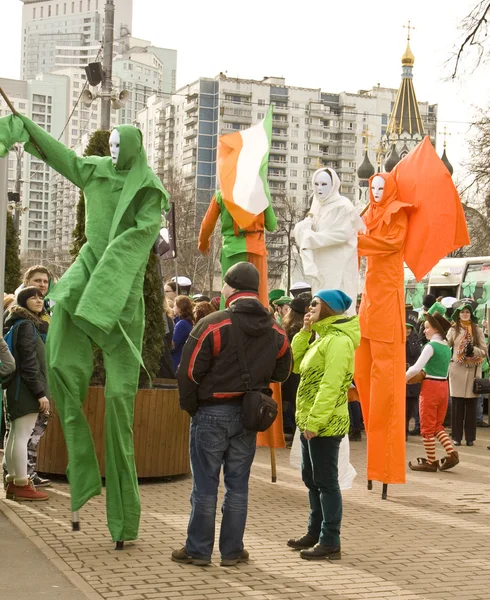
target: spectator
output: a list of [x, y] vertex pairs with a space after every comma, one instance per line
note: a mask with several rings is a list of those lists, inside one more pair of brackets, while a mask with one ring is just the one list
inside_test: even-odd
[[[296, 422], [301, 433], [302, 455], [302, 478], [309, 491], [310, 514], [306, 534], [299, 538], [289, 540], [287, 546], [301, 550], [300, 557], [307, 560], [341, 559], [340, 531], [342, 515], [342, 498], [338, 478], [338, 459], [341, 440], [349, 432], [348, 391], [351, 384], [354, 370], [354, 353], [360, 342], [359, 318], [344, 316], [353, 301], [341, 290], [323, 290], [314, 295], [309, 311], [305, 316], [303, 329], [293, 338], [294, 372], [300, 373], [301, 378], [297, 396]], [[319, 337], [310, 345], [311, 331], [317, 333]]]
[[[267, 390], [271, 381], [282, 382], [288, 377], [291, 365], [290, 348], [285, 335], [259, 301], [259, 272], [251, 263], [241, 262], [229, 268], [224, 277], [223, 295], [226, 300], [227, 310], [213, 313], [202, 319], [193, 330], [184, 349], [181, 366], [177, 374], [181, 407], [191, 415], [190, 450], [193, 479], [191, 498], [192, 507], [185, 547], [172, 553], [172, 560], [185, 564], [205, 565], [211, 563], [215, 534], [215, 518], [220, 471], [223, 464], [225, 490], [219, 544], [222, 566], [232, 566], [248, 560], [249, 554], [242, 546], [247, 514], [249, 476], [256, 448], [256, 432], [244, 429], [242, 422], [242, 399], [246, 388], [239, 362], [236, 344], [241, 344], [244, 351], [252, 390]], [[231, 332], [231, 312], [239, 325], [239, 332]]]
[[275, 311], [275, 316], [276, 320], [280, 325], [283, 321], [283, 320], [290, 310], [290, 306], [292, 299], [287, 296], [283, 296], [273, 302], [273, 304]]
[[[300, 379], [299, 373], [291, 373], [288, 379], [282, 385], [283, 419], [284, 433], [290, 437], [294, 436], [295, 428], [296, 395]], [[305, 314], [307, 310], [306, 303], [300, 298], [294, 298], [289, 305], [290, 310], [283, 318], [282, 326], [291, 344], [294, 337], [302, 328]]]
[[15, 295], [13, 294], [8, 294], [4, 293], [4, 301], [3, 308], [5, 312], [9, 307], [15, 300]]
[[174, 281], [170, 280], [165, 283], [164, 288], [164, 293], [167, 304], [170, 309], [173, 309], [175, 299], [179, 293], [178, 284]]
[[216, 311], [220, 310], [221, 296], [213, 296], [215, 297], [211, 298], [211, 303], [215, 309]]
[[463, 299], [455, 303], [452, 318], [454, 323], [447, 336], [448, 343], [453, 351], [449, 371], [449, 384], [451, 399], [451, 433], [455, 446], [460, 446], [464, 431], [466, 446], [473, 446], [476, 438], [477, 408], [477, 395], [473, 391], [473, 382], [475, 378], [481, 378], [483, 363], [487, 353], [483, 330], [478, 326], [471, 300]]
[[176, 372], [180, 362], [183, 348], [193, 326], [193, 301], [187, 296], [180, 295], [175, 298], [173, 306], [174, 320], [174, 329], [172, 339], [171, 353], [174, 372]]
[[[415, 364], [420, 356], [422, 350], [421, 345], [418, 339], [417, 329], [418, 319], [418, 314], [414, 311], [406, 311], [406, 367], [407, 369]], [[419, 415], [419, 405], [420, 383], [406, 385], [406, 434], [420, 435], [420, 424], [416, 422]], [[414, 430], [409, 431], [409, 424], [412, 417], [416, 420]]]
[[[16, 290], [17, 296], [21, 289], [34, 286], [39, 289], [43, 297], [43, 310], [39, 317], [46, 323], [42, 336], [45, 342], [50, 320], [50, 304], [46, 297], [52, 277], [51, 272], [45, 267], [41, 265], [35, 265], [28, 268], [24, 274], [22, 285]], [[28, 463], [27, 468], [29, 477], [36, 487], [48, 487], [52, 484], [50, 480], [39, 475], [36, 470], [37, 466], [37, 452], [40, 441], [46, 430], [48, 423], [48, 416], [41, 411], [38, 415], [36, 423], [34, 427], [28, 443]], [[9, 425], [7, 422], [6, 427], [4, 446], [6, 446], [7, 440], [9, 433]], [[5, 457], [2, 463], [4, 480], [7, 472]], [[3, 315], [7, 324], [9, 312]]]
[[15, 361], [9, 350], [8, 345], [0, 334], [0, 380], [2, 381], [8, 376], [15, 371], [16, 368]]
[[173, 318], [173, 311], [169, 309], [166, 297], [163, 298], [163, 313], [165, 324], [165, 332], [160, 363], [160, 369], [158, 373], [158, 378], [169, 379], [175, 379], [175, 374], [173, 368], [173, 364], [171, 354], [171, 350], [174, 327]]
[[43, 492], [37, 491], [27, 472], [27, 446], [39, 413], [49, 414], [49, 391], [47, 383], [44, 339], [47, 325], [41, 318], [43, 310], [43, 296], [38, 288], [31, 286], [21, 290], [17, 297], [17, 306], [13, 307], [7, 321], [7, 327], [15, 327], [13, 334], [13, 345], [18, 374], [9, 384], [6, 395], [6, 411], [12, 427], [5, 447], [5, 457], [7, 470], [6, 483], [6, 494], [8, 499], [20, 499], [36, 501], [47, 500], [50, 496]]
[[194, 306], [193, 310], [193, 314], [194, 326], [203, 318], [216, 311], [214, 307], [210, 302], [202, 301], [198, 301]]

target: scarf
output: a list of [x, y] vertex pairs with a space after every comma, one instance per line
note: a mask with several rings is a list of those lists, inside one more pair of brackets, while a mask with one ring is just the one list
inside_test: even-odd
[[469, 357], [465, 355], [468, 344], [473, 344], [472, 325], [471, 321], [467, 322], [460, 321], [460, 326], [463, 332], [457, 352], [456, 362], [461, 365], [465, 366], [467, 368], [473, 367], [483, 363], [483, 358], [474, 356]]

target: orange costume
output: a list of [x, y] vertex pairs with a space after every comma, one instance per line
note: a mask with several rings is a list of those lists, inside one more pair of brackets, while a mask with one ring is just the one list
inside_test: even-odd
[[[399, 201], [394, 177], [386, 173], [374, 175], [370, 180], [370, 205], [364, 219], [367, 234], [359, 236], [358, 247], [359, 255], [367, 257], [366, 279], [360, 307], [361, 342], [356, 354], [355, 379], [360, 398], [367, 435], [367, 478], [385, 483], [405, 483], [405, 313], [404, 290], [404, 246], [408, 228], [408, 209], [411, 205]], [[380, 175], [385, 181], [384, 195], [377, 204], [371, 193], [371, 180]]]
[[[272, 231], [276, 228], [277, 221], [271, 206], [254, 218], [253, 222], [244, 228], [240, 228], [233, 218], [222, 197], [222, 193], [218, 191], [213, 197], [201, 225], [198, 243], [199, 251], [206, 254], [209, 250], [209, 241], [219, 217], [221, 218], [221, 228], [223, 244], [221, 254], [221, 263], [223, 276], [230, 267], [239, 262], [244, 261], [252, 263], [258, 270], [260, 275], [259, 296], [261, 301], [265, 307], [269, 308], [268, 287], [267, 252], [265, 245], [265, 230]], [[257, 438], [257, 445], [278, 448], [285, 447], [283, 428], [281, 392], [281, 384], [271, 384], [274, 398], [278, 404], [279, 414], [271, 427], [264, 433], [259, 432]]]
[[[391, 173], [375, 174], [370, 180], [370, 204], [364, 219], [367, 230], [366, 235], [359, 235], [358, 254], [367, 257], [367, 272], [360, 310], [361, 342], [356, 354], [355, 379], [359, 393], [367, 432], [367, 479], [388, 483], [405, 483], [405, 346], [404, 261], [419, 281], [448, 253], [469, 243], [465, 217], [459, 196], [448, 171], [436, 153], [428, 136], [400, 162]], [[383, 196], [377, 204], [374, 200], [371, 188], [372, 180], [380, 175], [385, 181]]]

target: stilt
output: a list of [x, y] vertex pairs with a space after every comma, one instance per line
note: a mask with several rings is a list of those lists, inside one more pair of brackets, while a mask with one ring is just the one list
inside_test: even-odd
[[367, 488], [368, 490], [372, 490], [373, 488], [372, 480], [368, 480], [367, 483]]
[[381, 498], [384, 500], [388, 499], [387, 498], [388, 484], [384, 483], [383, 484], [382, 490], [382, 494]]
[[277, 479], [276, 463], [276, 459], [275, 448], [270, 447], [271, 468], [271, 479], [272, 483], [276, 483]]
[[76, 511], [72, 513], [72, 531], [80, 531], [79, 513], [80, 512]]
[[123, 550], [124, 548], [124, 541], [117, 541], [116, 543], [115, 550]]

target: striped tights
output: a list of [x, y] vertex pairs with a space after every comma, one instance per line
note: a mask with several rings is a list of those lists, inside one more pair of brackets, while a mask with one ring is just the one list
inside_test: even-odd
[[433, 436], [427, 435], [423, 436], [423, 442], [427, 457], [427, 460], [430, 464], [436, 460], [435, 443], [435, 438], [440, 442], [448, 456], [454, 451], [454, 449], [451, 443], [450, 439], [445, 430], [441, 430], [436, 433], [435, 437]]

